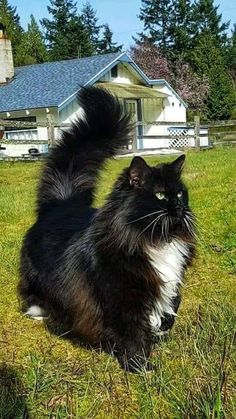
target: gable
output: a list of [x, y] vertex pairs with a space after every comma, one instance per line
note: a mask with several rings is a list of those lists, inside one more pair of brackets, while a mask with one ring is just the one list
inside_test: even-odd
[[[125, 83], [130, 84], [128, 83], [140, 85], [138, 84], [144, 84], [144, 81], [137, 72], [137, 71], [133, 69], [129, 63], [123, 62], [119, 62], [111, 69], [104, 74], [97, 82], [102, 82]], [[114, 69], [116, 70], [114, 73]]]

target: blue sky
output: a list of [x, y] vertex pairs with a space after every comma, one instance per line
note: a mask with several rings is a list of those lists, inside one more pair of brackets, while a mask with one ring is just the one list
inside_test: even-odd
[[[97, 10], [97, 16], [99, 19], [99, 24], [108, 23], [113, 32], [113, 37], [114, 41], [124, 45], [124, 49], [128, 49], [132, 43], [132, 36], [143, 29], [143, 24], [139, 21], [138, 16], [141, 4], [141, 0], [90, 0], [90, 3], [95, 10]], [[22, 25], [26, 27], [30, 14], [33, 14], [37, 20], [47, 16], [47, 5], [49, 4], [49, 0], [10, 0], [9, 3], [17, 7], [18, 14], [20, 15]], [[236, 21], [236, 4], [235, 0], [220, 0], [215, 2], [215, 4], [219, 4], [219, 9], [223, 16], [224, 21], [231, 20], [231, 27]], [[79, 10], [86, 0], [81, 0], [77, 2]]]

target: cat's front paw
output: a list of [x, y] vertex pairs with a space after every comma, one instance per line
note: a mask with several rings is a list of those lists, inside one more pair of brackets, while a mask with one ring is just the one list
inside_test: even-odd
[[120, 363], [123, 369], [128, 372], [137, 373], [142, 373], [155, 371], [155, 367], [150, 361], [145, 358], [138, 356], [137, 356], [130, 359], [123, 359]]
[[153, 333], [152, 338], [152, 342], [154, 343], [158, 343], [164, 340], [166, 340], [169, 334], [169, 330], [165, 330], [163, 331], [159, 329]]

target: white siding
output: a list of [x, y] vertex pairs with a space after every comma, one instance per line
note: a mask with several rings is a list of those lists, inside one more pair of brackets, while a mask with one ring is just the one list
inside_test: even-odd
[[59, 123], [69, 123], [75, 119], [79, 110], [80, 109], [76, 99], [74, 99], [74, 100], [64, 107], [59, 113]]
[[167, 86], [163, 84], [164, 85], [154, 85], [153, 87], [154, 89], [164, 93], [168, 94], [168, 96], [163, 102], [163, 109], [162, 120], [168, 122], [186, 122], [186, 107], [182, 104], [180, 100]]
[[141, 83], [139, 75], [135, 76], [132, 71], [127, 68], [123, 63], [121, 63], [117, 65], [117, 77], [112, 77], [111, 72], [112, 71], [108, 71], [99, 81], [112, 82], [116, 83], [133, 84], [143, 84], [145, 83]]

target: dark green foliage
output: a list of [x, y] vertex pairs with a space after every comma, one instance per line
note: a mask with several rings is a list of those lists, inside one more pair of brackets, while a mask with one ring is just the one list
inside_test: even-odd
[[234, 97], [235, 99], [234, 108], [231, 115], [232, 119], [236, 119], [236, 24], [234, 24], [234, 27], [232, 31], [232, 35], [230, 39], [229, 40], [226, 52], [226, 58], [225, 56], [229, 76], [230, 76], [234, 89]]
[[20, 18], [16, 11], [16, 7], [11, 6], [8, 2], [8, 0], [0, 0], [0, 20], [6, 27], [6, 31], [8, 36], [12, 43], [12, 47], [14, 63], [15, 66], [25, 65], [30, 64], [39, 63], [43, 62], [47, 60], [47, 53], [42, 34], [38, 25], [32, 14], [30, 18], [30, 22], [28, 25], [28, 29], [25, 33], [20, 24]]
[[22, 39], [23, 34], [23, 30], [20, 24], [20, 18], [16, 10], [16, 7], [11, 6], [8, 1], [9, 0], [0, 0], [0, 21], [6, 28], [7, 34], [10, 39], [11, 39], [12, 45], [13, 54], [14, 62], [15, 65], [19, 65], [21, 64], [21, 60], [20, 56], [17, 56], [18, 49]]
[[192, 48], [189, 59], [193, 67], [198, 74], [207, 76], [209, 81], [210, 89], [207, 104], [207, 117], [212, 120], [225, 119], [230, 117], [235, 100], [234, 97], [232, 81], [227, 70], [227, 63], [225, 57], [227, 37], [226, 31], [229, 26], [229, 22], [222, 22], [222, 16], [218, 11], [219, 6], [215, 6], [213, 0], [198, 0], [193, 4], [192, 9], [193, 20], [192, 27]]
[[214, 0], [196, 0], [192, 7], [192, 30], [191, 28], [193, 39], [197, 39], [199, 35], [206, 32], [212, 35], [219, 46], [224, 46], [227, 38], [226, 31], [228, 28], [230, 22], [222, 22], [222, 14], [219, 14], [218, 11], [219, 6], [214, 6]]
[[42, 19], [41, 23], [45, 31], [45, 36], [50, 58], [53, 61], [78, 57], [79, 56], [85, 56], [90, 55], [93, 51], [88, 34], [82, 23], [81, 18], [77, 13], [76, 4], [70, 0], [50, 0], [51, 6], [48, 6], [48, 11], [52, 18], [50, 19], [46, 18]]
[[81, 19], [83, 24], [88, 33], [89, 37], [93, 50], [93, 54], [102, 54], [121, 51], [123, 45], [117, 45], [117, 43], [113, 42], [112, 37], [113, 39], [113, 34], [108, 24], [99, 25], [97, 24], [98, 20], [96, 16], [96, 12], [88, 1], [82, 8]]
[[234, 27], [232, 31], [232, 35], [230, 39], [229, 40], [229, 44], [227, 52], [227, 65], [228, 65], [230, 69], [234, 70], [235, 73], [236, 71], [236, 24], [234, 24]]
[[98, 20], [96, 16], [96, 11], [94, 10], [89, 2], [86, 2], [81, 11], [81, 19], [82, 23], [88, 34], [89, 38], [91, 44], [93, 49], [93, 53], [96, 53], [99, 47], [99, 38], [101, 26], [97, 24]]
[[148, 38], [151, 43], [158, 44], [161, 52], [167, 57], [169, 53], [169, 48], [171, 40], [172, 26], [173, 6], [172, 1], [166, 0], [154, 1], [156, 0], [142, 0], [142, 4], [139, 16], [140, 20], [144, 23], [144, 33], [139, 33], [139, 38], [138, 42], [141, 41], [142, 42]]
[[40, 63], [47, 61], [48, 55], [44, 41], [43, 36], [37, 23], [33, 15], [30, 15], [30, 22], [28, 25], [28, 29], [22, 36], [22, 40], [19, 46], [16, 57], [18, 61], [25, 65], [29, 64]]
[[223, 54], [216, 41], [215, 37], [206, 31], [205, 31], [199, 36], [192, 53], [192, 65], [200, 75], [207, 75], [210, 89], [207, 106], [207, 115], [209, 119], [214, 120], [225, 119], [229, 118], [234, 104], [233, 86], [227, 71]]
[[178, 60], [181, 55], [182, 59], [187, 57], [191, 48], [191, 37], [190, 33], [191, 27], [191, 0], [177, 0], [173, 2], [172, 21], [170, 28], [170, 48], [171, 52], [170, 57], [173, 61]]
[[108, 24], [104, 24], [103, 27], [103, 35], [99, 42], [98, 53], [101, 54], [118, 52], [122, 50], [123, 45], [116, 45], [118, 44], [112, 41], [113, 34]]
[[143, 0], [139, 16], [140, 20], [144, 22], [144, 33], [140, 33], [138, 43], [142, 42], [147, 39], [152, 43], [157, 45], [162, 53], [165, 57], [174, 61], [179, 58], [179, 55], [183, 56], [188, 53], [191, 43], [190, 29], [191, 25], [191, 0], [162, 0], [158, 1], [152, 0]]

